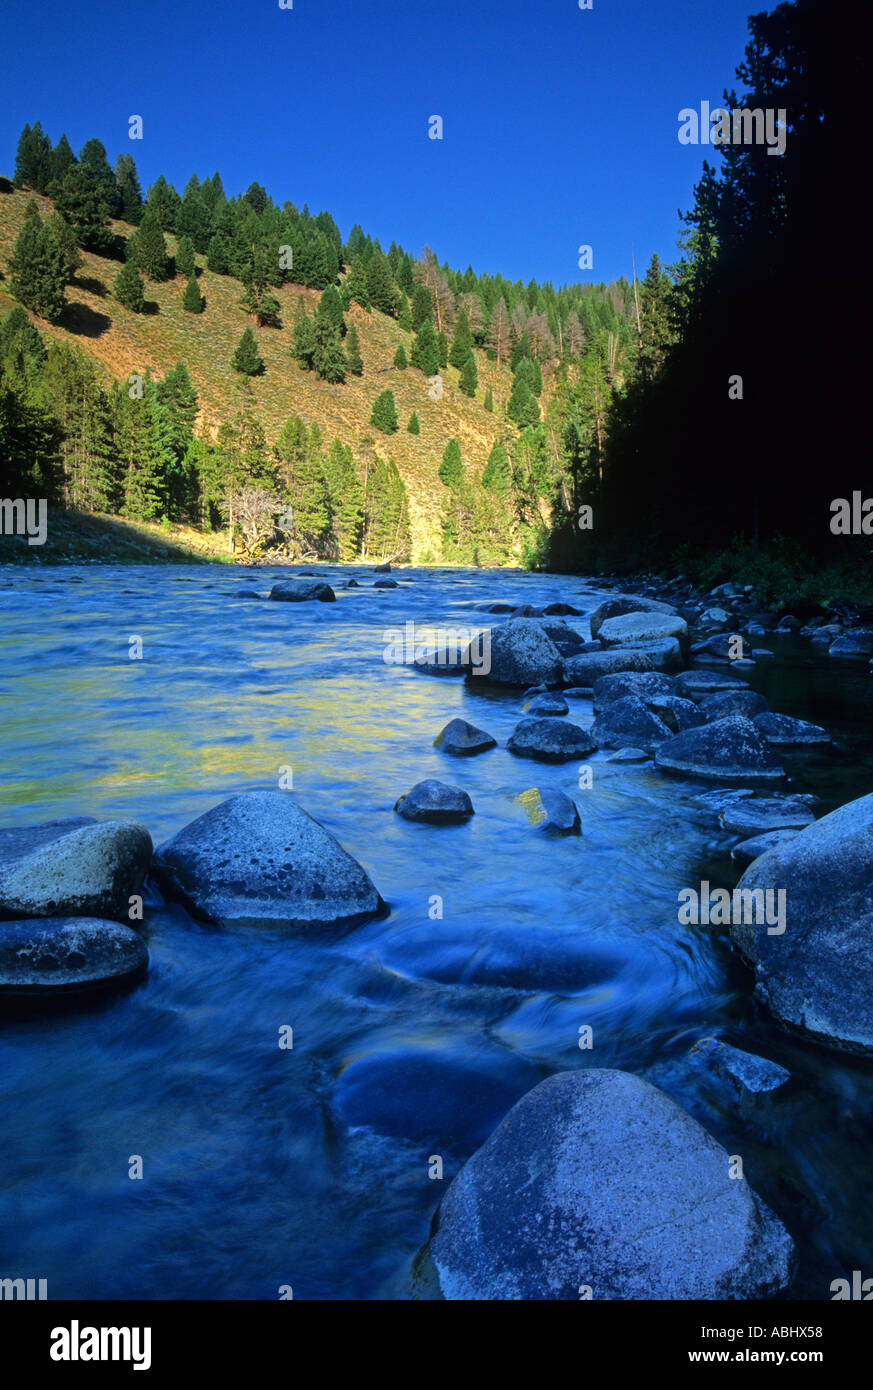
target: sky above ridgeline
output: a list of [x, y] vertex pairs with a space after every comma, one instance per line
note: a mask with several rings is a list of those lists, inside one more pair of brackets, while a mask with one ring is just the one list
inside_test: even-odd
[[[70, 6], [3, 0], [0, 17], [0, 170], [11, 176], [21, 126], [40, 120], [53, 142], [65, 131], [76, 154], [91, 135], [103, 140], [112, 163], [123, 150], [134, 154], [143, 190], [162, 172], [181, 192], [190, 174], [220, 173], [228, 195], [259, 181], [276, 201], [332, 212], [344, 237], [356, 221], [387, 249], [393, 239], [416, 256], [425, 243], [452, 266], [559, 284], [630, 276], [632, 248], [639, 273], [654, 251], [667, 263], [677, 258], [678, 211], [691, 207], [693, 186], [711, 149], [678, 144], [678, 112], [736, 87], [735, 72], [748, 38], [747, 15], [772, 7], [766, 0], [593, 0], [593, 10], [580, 10], [577, 0], [293, 0], [293, 9], [280, 9], [278, 0], [79, 0]], [[579, 270], [579, 246], [593, 247], [593, 270]], [[143, 117], [143, 140], [128, 139], [131, 115]], [[429, 118], [443, 117], [443, 140], [429, 139]]]

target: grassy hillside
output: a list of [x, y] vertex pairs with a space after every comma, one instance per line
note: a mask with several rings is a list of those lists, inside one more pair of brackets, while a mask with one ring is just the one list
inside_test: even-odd
[[[392, 361], [401, 342], [409, 355], [413, 336], [382, 314], [352, 306], [345, 318], [359, 328], [364, 375], [334, 387], [299, 368], [291, 353], [294, 322], [303, 314], [314, 312], [320, 293], [288, 284], [274, 292], [282, 305], [283, 329], [254, 329], [267, 370], [251, 382], [255, 407], [271, 442], [291, 413], [298, 413], [309, 426], [317, 422], [327, 440], [337, 436], [354, 449], [367, 437], [375, 439], [378, 452], [395, 461], [408, 492], [414, 560], [426, 562], [440, 557], [439, 515], [446, 491], [436, 475], [445, 446], [452, 436], [459, 440], [466, 469], [480, 476], [495, 439], [515, 429], [505, 416], [512, 375], [476, 352], [479, 386], [475, 402], [458, 391], [458, 371], [450, 366], [443, 371], [443, 400], [431, 401], [426, 380], [418, 369], [397, 370]], [[67, 291], [68, 308], [56, 326], [34, 319], [43, 335], [72, 340], [93, 357], [108, 376], [123, 379], [149, 369], [159, 377], [181, 360], [187, 365], [200, 397], [199, 431], [212, 439], [220, 422], [236, 414], [243, 381], [229, 363], [243, 329], [254, 322], [239, 303], [243, 288], [236, 280], [206, 271], [204, 256], [197, 256], [205, 313], [196, 316], [182, 309], [184, 277], [161, 284], [146, 283], [150, 312], [140, 315], [127, 311], [111, 295], [120, 264], [84, 251], [84, 263]], [[32, 196], [46, 215], [52, 202], [28, 191], [0, 193], [0, 266], [5, 267]], [[390, 438], [368, 425], [373, 401], [387, 387], [395, 392], [400, 430]], [[0, 315], [16, 303], [0, 279]], [[405, 424], [416, 410], [422, 430], [419, 436], [408, 435]], [[493, 392], [495, 413], [485, 412], [482, 402], [489, 384]], [[114, 228], [126, 237], [133, 229], [119, 222]], [[166, 236], [170, 251], [176, 252], [175, 237]]]

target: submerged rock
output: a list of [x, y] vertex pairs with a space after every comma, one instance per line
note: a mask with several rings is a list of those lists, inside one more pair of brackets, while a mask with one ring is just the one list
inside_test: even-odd
[[730, 932], [735, 944], [756, 970], [756, 994], [782, 1026], [840, 1050], [873, 1055], [873, 915], [873, 794], [843, 806], [754, 861], [739, 880], [738, 891], [784, 893], [784, 932], [771, 934], [767, 925], [734, 921]]
[[751, 720], [738, 716], [730, 716], [674, 736], [660, 747], [655, 754], [655, 765], [662, 771], [731, 784], [779, 783], [785, 775], [759, 730]]
[[382, 579], [374, 581], [373, 586], [374, 589], [395, 589], [399, 587], [397, 581], [390, 579]]
[[228, 799], [203, 814], [158, 849], [155, 860], [155, 876], [166, 895], [179, 898], [196, 913], [222, 926], [269, 927], [311, 927], [355, 924], [384, 911], [384, 903], [365, 870], [332, 836], [285, 792], [253, 791]]
[[0, 921], [0, 993], [17, 993], [83, 990], [121, 984], [145, 971], [148, 964], [148, 952], [142, 940], [132, 928], [114, 921], [90, 917], [51, 916], [35, 920]]
[[728, 1153], [690, 1116], [659, 1090], [629, 1073], [604, 1069], [586, 1069], [554, 1074], [523, 1097], [455, 1178], [441, 1205], [430, 1252], [444, 1298], [451, 1300], [577, 1300], [584, 1285], [596, 1300], [752, 1299], [773, 1295], [789, 1285], [794, 1249], [786, 1230], [745, 1181], [732, 1181]]
[[689, 1052], [689, 1059], [695, 1066], [716, 1078], [725, 1085], [734, 1100], [738, 1101], [743, 1111], [750, 1109], [761, 1097], [768, 1097], [787, 1083], [791, 1076], [790, 1072], [776, 1063], [741, 1050], [710, 1036], [700, 1039]]
[[447, 754], [454, 756], [473, 756], [496, 746], [496, 741], [491, 735], [461, 719], [457, 718], [450, 721], [443, 729], [434, 741], [434, 746]]
[[521, 805], [530, 821], [543, 833], [549, 835], [580, 834], [580, 820], [578, 810], [574, 802], [562, 792], [549, 789], [531, 788], [519, 794], [515, 799]]
[[563, 718], [527, 718], [520, 721], [507, 742], [507, 748], [516, 755], [542, 761], [561, 762], [584, 756], [593, 751], [596, 745], [589, 733], [564, 719]]
[[59, 917], [95, 917], [129, 921], [130, 897], [140, 894], [151, 860], [153, 846], [146, 827], [130, 821], [110, 821], [82, 825], [63, 831], [60, 822], [7, 833], [0, 860], [0, 918]]
[[398, 799], [393, 809], [406, 820], [427, 822], [434, 824], [458, 823], [468, 819], [475, 813], [470, 797], [461, 789], [447, 785], [435, 779], [426, 779], [416, 784], [407, 794]]
[[284, 580], [274, 585], [269, 595], [270, 600], [287, 602], [320, 601], [324, 602], [335, 601], [336, 595], [330, 585], [316, 578], [297, 577], [293, 579]]
[[636, 696], [630, 695], [611, 702], [598, 712], [591, 729], [591, 736], [600, 749], [618, 749], [628, 746], [634, 746], [650, 753], [672, 735], [670, 728]]

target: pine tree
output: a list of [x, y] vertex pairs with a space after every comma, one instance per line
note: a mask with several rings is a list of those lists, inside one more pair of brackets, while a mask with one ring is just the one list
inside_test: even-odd
[[40, 220], [31, 218], [25, 221], [16, 240], [13, 254], [8, 263], [10, 287], [14, 296], [23, 304], [42, 318], [56, 322], [65, 307], [65, 293], [68, 277], [66, 264], [54, 235]]
[[438, 472], [439, 479], [450, 489], [456, 489], [463, 480], [464, 474], [460, 445], [456, 439], [451, 439], [447, 445]]
[[207, 267], [211, 272], [222, 275], [228, 275], [230, 271], [230, 243], [227, 237], [222, 233], [216, 233], [210, 240], [207, 255]]
[[120, 197], [116, 177], [108, 161], [105, 147], [99, 139], [93, 138], [85, 142], [79, 154], [79, 166], [91, 172], [95, 179], [111, 216], [118, 216], [120, 209]]
[[66, 134], [62, 134], [59, 140], [51, 153], [50, 167], [51, 171], [50, 178], [50, 184], [56, 183], [61, 184], [70, 168], [76, 163], [76, 159], [68, 140]]
[[195, 271], [191, 270], [183, 296], [183, 309], [189, 312], [198, 314], [204, 311], [205, 304], [201, 295]]
[[172, 233], [176, 232], [176, 220], [181, 202], [179, 195], [173, 186], [167, 182], [164, 176], [160, 175], [154, 184], [149, 188], [147, 198], [147, 208], [154, 213], [161, 227], [162, 231]]
[[247, 376], [254, 376], [263, 372], [264, 364], [259, 352], [257, 343], [251, 328], [246, 326], [232, 358], [231, 365], [237, 371]]
[[160, 446], [154, 413], [154, 383], [147, 377], [142, 398], [131, 399], [123, 383], [117, 385], [114, 394], [114, 434], [115, 452], [121, 464], [121, 514], [136, 520], [148, 521], [158, 517], [163, 510], [164, 474], [165, 463]]
[[399, 293], [393, 278], [387, 257], [380, 251], [375, 251], [367, 267], [367, 289], [371, 303], [377, 309], [390, 316], [396, 316], [399, 299]]
[[316, 320], [323, 319], [331, 325], [344, 337], [346, 333], [346, 325], [343, 313], [343, 306], [340, 294], [335, 286], [328, 286], [321, 295], [316, 312]]
[[52, 176], [51, 145], [49, 140], [42, 130], [41, 123], [37, 122], [33, 127], [25, 126], [19, 139], [16, 155], [14, 182], [17, 188], [29, 187], [40, 193], [45, 193]]
[[521, 428], [531, 425], [537, 425], [540, 421], [540, 412], [538, 402], [529, 387], [526, 380], [522, 377], [515, 382], [507, 409], [508, 416]]
[[306, 429], [299, 417], [291, 417], [280, 433], [276, 446], [276, 458], [286, 466], [284, 474], [292, 505], [295, 535], [303, 549], [321, 553], [329, 539], [331, 515], [330, 498], [322, 459], [320, 433], [315, 426], [307, 438]]
[[409, 420], [407, 427], [407, 431], [412, 435], [420, 435], [420, 425], [417, 413], [413, 412]]
[[145, 305], [144, 285], [136, 264], [132, 261], [126, 261], [122, 266], [115, 279], [113, 290], [115, 297], [123, 306], [136, 313], [142, 313]]
[[430, 319], [425, 319], [420, 328], [410, 353], [410, 361], [412, 365], [418, 367], [428, 378], [440, 372], [440, 357], [439, 346], [433, 323]]
[[413, 320], [412, 313], [409, 301], [405, 293], [401, 294], [398, 312], [398, 323], [401, 328], [408, 332], [413, 331]]
[[494, 406], [492, 389], [489, 385], [486, 390], [484, 401], [484, 409], [490, 413], [494, 411]]
[[179, 239], [175, 258], [175, 265], [176, 273], [183, 276], [187, 279], [194, 273], [196, 264], [194, 246], [189, 237], [184, 236]]
[[315, 345], [313, 356], [313, 366], [318, 378], [335, 384], [345, 381], [347, 365], [339, 330], [329, 318], [317, 316], [314, 323]]
[[366, 310], [371, 310], [371, 303], [368, 285], [367, 267], [359, 255], [352, 259], [349, 271], [343, 282], [340, 292], [343, 305], [347, 309], [353, 301]]
[[474, 355], [471, 349], [460, 372], [459, 383], [459, 391], [471, 398], [475, 398], [478, 382], [478, 375]]
[[41, 403], [60, 427], [57, 462], [60, 474], [59, 497], [63, 506], [82, 511], [116, 512], [120, 503], [119, 464], [112, 437], [113, 426], [109, 402], [98, 381], [94, 364], [81, 350], [62, 341], [48, 344], [46, 359], [40, 375], [39, 392]]
[[344, 562], [355, 559], [360, 551], [363, 516], [363, 494], [354, 464], [351, 450], [335, 438], [325, 460], [324, 471], [329, 494], [331, 521], [335, 552], [338, 559]]
[[139, 225], [143, 214], [143, 200], [135, 163], [132, 156], [126, 153], [118, 156], [115, 167], [115, 178], [118, 189], [119, 201], [119, 216], [122, 221], [135, 226]]
[[539, 363], [529, 357], [524, 357], [519, 360], [514, 372], [514, 386], [524, 379], [533, 395], [537, 396], [541, 395], [543, 385], [542, 374]]
[[448, 357], [449, 347], [448, 338], [445, 332], [440, 332], [437, 336], [437, 343], [439, 354], [440, 367], [445, 369], [448, 365]]
[[370, 419], [370, 423], [385, 434], [393, 434], [399, 429], [394, 396], [392, 390], [385, 390], [376, 398]]
[[165, 238], [156, 214], [147, 207], [140, 224], [135, 233], [128, 239], [126, 253], [149, 279], [160, 282], [169, 279], [169, 261]]
[[449, 363], [460, 370], [464, 367], [473, 348], [472, 335], [468, 318], [466, 312], [462, 310], [458, 317], [449, 355]]
[[418, 332], [426, 321], [433, 323], [433, 298], [431, 290], [424, 283], [419, 283], [414, 286], [411, 308], [412, 324], [414, 330]]
[[505, 494], [509, 489], [511, 478], [511, 469], [509, 457], [505, 446], [501, 441], [497, 441], [491, 449], [482, 479], [482, 486], [490, 491]]
[[66, 267], [67, 281], [71, 282], [76, 272], [82, 264], [82, 258], [80, 254], [75, 232], [66, 220], [60, 213], [53, 211], [47, 220], [46, 225], [55, 237]]
[[352, 324], [349, 328], [345, 343], [345, 350], [348, 372], [353, 375], [361, 376], [363, 372], [363, 363], [361, 355], [359, 337], [356, 326]]
[[394, 366], [401, 370], [406, 370], [409, 364], [407, 358], [405, 350], [402, 344], [397, 349], [394, 358]]
[[295, 324], [293, 354], [301, 367], [305, 370], [313, 370], [317, 345], [314, 320], [308, 316], [304, 316]]
[[68, 171], [55, 196], [55, 206], [72, 227], [79, 244], [87, 250], [100, 252], [107, 250], [112, 245], [113, 235], [108, 226], [110, 211], [105, 199], [99, 179], [92, 169], [81, 164], [74, 164]]

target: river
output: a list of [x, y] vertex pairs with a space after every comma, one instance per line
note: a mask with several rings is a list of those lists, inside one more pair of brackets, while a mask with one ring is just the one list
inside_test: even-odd
[[[548, 766], [512, 757], [503, 746], [519, 717], [519, 696], [384, 663], [386, 629], [489, 623], [475, 605], [497, 599], [540, 606], [559, 599], [590, 611], [605, 595], [579, 578], [474, 570], [403, 569], [399, 589], [377, 591], [363, 569], [318, 568], [337, 588], [337, 603], [272, 604], [239, 597], [246, 587], [265, 593], [284, 570], [74, 566], [51, 570], [0, 569], [0, 825], [11, 826], [72, 815], [141, 820], [157, 844], [229, 794], [278, 786], [282, 767], [293, 769], [293, 794], [365, 867], [391, 910], [385, 917], [343, 934], [216, 930], [153, 898], [143, 929], [152, 963], [144, 981], [106, 1000], [21, 1009], [0, 1019], [3, 1133], [0, 1161], [0, 1274], [48, 1278], [48, 1298], [275, 1299], [290, 1284], [295, 1299], [406, 1299], [412, 1265], [447, 1182], [518, 1097], [552, 1071], [587, 1065], [626, 1068], [662, 1087], [718, 1137], [797, 1241], [800, 1262], [793, 1297], [828, 1299], [831, 1279], [873, 1269], [873, 1219], [870, 1214], [873, 1065], [782, 1034], [753, 1003], [751, 975], [731, 953], [723, 928], [679, 926], [677, 891], [704, 878], [733, 887], [729, 836], [717, 826], [717, 791], [591, 755], [592, 786], [579, 789], [577, 765]], [[828, 667], [807, 642], [782, 639], [777, 662], [759, 663], [749, 681], [780, 711], [827, 725], [839, 749], [792, 765], [796, 789], [821, 796], [820, 812], [873, 790], [869, 676]], [[692, 1043], [710, 1033], [789, 1067], [792, 1087], [766, 1114], [745, 1120], [685, 1060]], [[396, 798], [427, 776], [465, 788], [477, 811], [469, 824], [439, 828], [406, 822], [392, 812]], [[567, 791], [581, 812], [582, 836], [548, 840], [532, 829], [514, 798], [532, 785]], [[434, 736], [456, 715], [489, 730], [500, 746], [474, 759], [449, 759], [431, 746]], [[590, 725], [591, 700], [575, 699], [569, 718]], [[142, 1157], [142, 1180], [128, 1177], [131, 1156]], [[593, 1028], [593, 1049], [578, 1046], [583, 1026]], [[293, 1048], [278, 1046], [283, 1026], [293, 1027]], [[130, 660], [131, 637], [142, 638], [142, 660]], [[433, 1156], [443, 1159], [443, 1179], [429, 1177]]]

